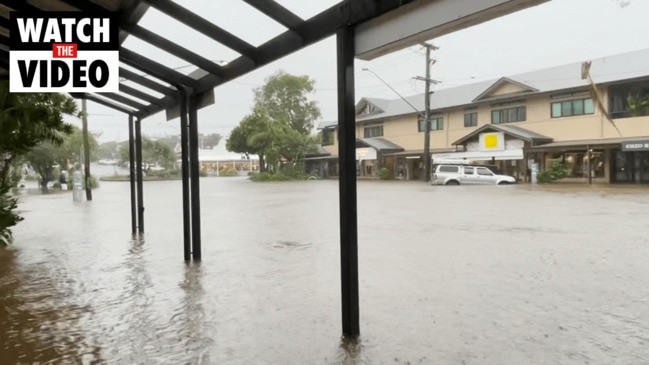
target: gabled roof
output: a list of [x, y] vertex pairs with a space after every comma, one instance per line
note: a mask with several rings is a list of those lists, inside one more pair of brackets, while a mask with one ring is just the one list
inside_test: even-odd
[[[588, 80], [581, 80], [581, 62], [568, 64], [500, 78], [460, 86], [437, 90], [430, 96], [431, 109], [433, 113], [450, 108], [474, 105], [487, 100], [476, 100], [494, 85], [503, 80], [509, 80], [513, 83], [525, 86], [533, 94], [546, 93], [564, 90], [585, 89], [588, 85]], [[635, 51], [592, 60], [590, 71], [593, 81], [599, 85], [607, 84], [636, 79], [649, 78], [649, 49]], [[405, 101], [398, 98], [389, 101], [383, 110], [386, 112], [363, 116], [358, 116], [356, 120], [358, 122], [381, 120], [418, 113], [424, 111], [424, 93], [405, 97]], [[497, 98], [487, 99], [491, 101]]]
[[488, 124], [480, 127], [453, 143], [453, 145], [459, 145], [467, 142], [481, 133], [493, 131], [494, 132], [502, 132], [510, 136], [529, 142], [534, 145], [553, 142], [552, 138], [533, 132], [521, 127], [512, 125], [492, 124]]
[[356, 115], [358, 116], [362, 111], [365, 107], [369, 105], [374, 107], [375, 111], [367, 115], [385, 112], [392, 100], [385, 99], [373, 98], [363, 97], [356, 105]]
[[318, 123], [317, 128], [319, 130], [324, 129], [328, 127], [334, 127], [338, 125], [337, 121], [322, 121]]
[[[539, 91], [539, 90], [530, 86], [507, 77], [502, 77], [494, 83], [482, 93], [475, 98], [472, 102], [477, 102], [483, 100], [488, 99], [493, 96], [495, 92], [505, 85], [511, 85], [515, 86], [518, 90], [515, 94], [520, 94]], [[496, 98], [500, 95], [495, 95]]]
[[371, 138], [356, 139], [356, 147], [371, 147], [379, 151], [404, 151], [404, 148], [393, 143], [383, 138], [379, 137], [375, 137]]
[[318, 146], [318, 151], [316, 151], [312, 153], [308, 153], [304, 156], [307, 157], [313, 157], [330, 156], [331, 154], [330, 152], [325, 149], [321, 146]]

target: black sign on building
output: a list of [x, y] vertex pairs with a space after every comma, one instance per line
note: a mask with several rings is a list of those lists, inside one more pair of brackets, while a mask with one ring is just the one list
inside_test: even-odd
[[623, 142], [621, 148], [622, 151], [649, 151], [649, 139], [645, 140], [640, 140]]

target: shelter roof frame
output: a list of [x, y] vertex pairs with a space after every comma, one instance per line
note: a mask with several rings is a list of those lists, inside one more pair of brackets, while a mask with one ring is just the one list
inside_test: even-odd
[[[89, 12], [106, 11], [120, 11], [120, 44], [119, 57], [120, 63], [143, 73], [142, 75], [120, 66], [120, 77], [138, 86], [134, 87], [120, 84], [120, 93], [103, 93], [98, 97], [83, 93], [73, 93], [73, 97], [91, 100], [136, 117], [141, 120], [159, 112], [176, 107], [182, 102], [182, 89], [187, 89], [193, 97], [211, 91], [216, 87], [335, 34], [339, 28], [364, 22], [417, 0], [365, 0], [343, 1], [305, 20], [275, 1], [265, 0], [243, 0], [257, 11], [286, 28], [284, 32], [256, 47], [241, 38], [171, 0], [104, 0], [100, 1], [84, 0], [28, 0], [24, 1], [0, 0], [0, 37], [0, 77], [7, 78], [9, 71], [10, 36], [8, 15], [11, 10], [29, 13], [77, 10]], [[238, 53], [239, 57], [224, 65], [220, 65], [206, 58], [139, 25], [141, 19], [149, 8], [153, 8]], [[186, 61], [197, 68], [206, 71], [198, 78], [193, 78], [143, 55], [136, 50], [124, 47], [124, 42], [130, 35]], [[161, 97], [145, 92], [145, 88], [161, 93]]]

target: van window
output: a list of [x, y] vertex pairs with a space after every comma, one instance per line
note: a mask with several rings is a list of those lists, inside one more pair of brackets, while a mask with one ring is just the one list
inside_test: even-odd
[[459, 167], [457, 166], [451, 166], [444, 165], [440, 166], [438, 171], [441, 172], [447, 172], [456, 173], [459, 171]]
[[475, 174], [474, 173], [474, 168], [472, 167], [464, 167], [464, 174], [469, 175]]
[[478, 167], [477, 170], [478, 175], [489, 176], [493, 176], [493, 173], [489, 170], [486, 168], [482, 167]]

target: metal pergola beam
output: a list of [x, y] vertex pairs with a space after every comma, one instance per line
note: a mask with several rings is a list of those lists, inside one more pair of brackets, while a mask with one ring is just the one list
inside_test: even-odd
[[[170, 0], [126, 0], [119, 4], [123, 15], [120, 20], [120, 38], [122, 42], [129, 33], [148, 43], [175, 55], [210, 73], [197, 80], [123, 47], [120, 50], [120, 61], [161, 81], [191, 88], [194, 96], [199, 95], [236, 78], [334, 34], [341, 27], [359, 23], [395, 9], [414, 0], [364, 0], [344, 1], [305, 21], [274, 1], [252, 0], [244, 0], [252, 7], [286, 27], [288, 30], [256, 48], [225, 30]], [[153, 7], [242, 55], [223, 67], [162, 37], [136, 24], [149, 6]], [[134, 115], [141, 119], [145, 118], [175, 105], [180, 102], [179, 92], [120, 67], [120, 75], [137, 84], [165, 95], [163, 98], [136, 96], [132, 89], [126, 89], [128, 94], [151, 103], [147, 105], [127, 104], [137, 108]], [[75, 0], [60, 0], [65, 3], [83, 11], [96, 11], [106, 8], [93, 1]], [[29, 3], [6, 0], [0, 0], [0, 4], [23, 11], [39, 11], [39, 8]], [[8, 53], [0, 53], [0, 67], [8, 68]], [[7, 39], [0, 38], [0, 43], [8, 46]], [[7, 25], [9, 21], [2, 17]]]
[[93, 2], [80, 0], [59, 0], [69, 5], [74, 7], [79, 10], [89, 12], [96, 12], [105, 11], [107, 10], [103, 7]]
[[149, 79], [141, 75], [135, 73], [124, 68], [120, 67], [119, 71], [120, 73], [120, 77], [123, 77], [128, 80], [134, 82], [143, 86], [147, 88], [158, 92], [167, 96], [172, 96], [176, 95], [176, 91], [163, 85]]
[[219, 77], [223, 77], [223, 71], [222, 67], [211, 61], [183, 47], [140, 26], [131, 24], [127, 24], [122, 28], [131, 34], [147, 42], [196, 66]]
[[99, 97], [94, 94], [80, 93], [72, 93], [70, 94], [73, 98], [80, 99], [84, 98], [90, 100], [102, 105], [129, 115], [133, 115], [137, 112], [135, 110], [129, 109], [105, 99]]
[[128, 49], [121, 47], [119, 53], [120, 62], [121, 61], [130, 66], [157, 78], [161, 80], [169, 80], [174, 83], [186, 85], [193, 88], [197, 87], [199, 85], [197, 81], [170, 68]]
[[305, 21], [275, 1], [259, 0], [244, 0], [245, 2], [290, 30], [295, 30]]
[[324, 11], [299, 25], [296, 31], [288, 30], [258, 47], [256, 62], [252, 63], [244, 57], [237, 58], [224, 67], [225, 75], [222, 81], [212, 75], [207, 75], [200, 80], [200, 87], [195, 90], [201, 93], [241, 76], [262, 66], [266, 65], [300, 49], [318, 42], [334, 34], [338, 28], [362, 22], [395, 9], [402, 5], [416, 0], [383, 0], [379, 2], [372, 0], [355, 0], [340, 3]]
[[119, 91], [130, 95], [139, 99], [144, 100], [152, 104], [157, 104], [161, 103], [160, 99], [153, 96], [149, 94], [126, 85], [119, 83]]
[[101, 95], [106, 98], [111, 99], [125, 105], [130, 106], [138, 110], [145, 107], [146, 106], [136, 101], [121, 95], [114, 93], [102, 93]]
[[236, 51], [244, 56], [255, 60], [257, 53], [255, 47], [196, 14], [177, 4], [169, 0], [147, 0], [147, 3], [151, 6], [182, 23], [211, 38], [229, 48]]
[[8, 18], [0, 17], [0, 27], [4, 28], [8, 30], [9, 30], [10, 26], [10, 22]]

